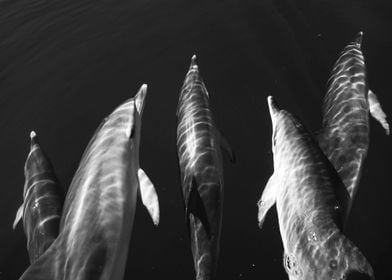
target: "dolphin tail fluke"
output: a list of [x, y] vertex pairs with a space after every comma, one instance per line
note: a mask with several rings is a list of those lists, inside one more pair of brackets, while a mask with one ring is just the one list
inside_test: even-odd
[[22, 204], [17, 211], [17, 213], [15, 219], [13, 223], [13, 229], [14, 231], [18, 223], [21, 219], [23, 215], [23, 204]]
[[386, 119], [386, 115], [382, 109], [382, 108], [375, 93], [369, 89], [368, 94], [368, 100], [370, 113], [372, 116], [374, 118], [380, 123], [385, 130], [387, 135], [391, 134], [390, 133], [390, 129], [389, 124]]
[[210, 237], [210, 226], [208, 220], [207, 212], [206, 210], [203, 202], [198, 191], [196, 178], [192, 176], [191, 188], [186, 205], [186, 219], [188, 227], [189, 230], [190, 226], [190, 215], [192, 215], [199, 220], [202, 224], [208, 237]]
[[225, 137], [223, 136], [221, 132], [217, 130], [218, 141], [221, 147], [227, 154], [228, 155], [231, 162], [234, 163], [236, 162], [236, 158], [235, 154], [232, 149], [229, 143]]
[[269, 179], [265, 187], [261, 197], [257, 204], [259, 209], [258, 212], [258, 223], [260, 228], [262, 228], [266, 215], [270, 208], [275, 204], [276, 200], [276, 187], [274, 183], [274, 173]]
[[151, 181], [145, 173], [141, 168], [138, 169], [139, 187], [140, 193], [143, 205], [146, 207], [152, 219], [155, 226], [159, 225], [160, 215], [158, 196], [154, 187]]

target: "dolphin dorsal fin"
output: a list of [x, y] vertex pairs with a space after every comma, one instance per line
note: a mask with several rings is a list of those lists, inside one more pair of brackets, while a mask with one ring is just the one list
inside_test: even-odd
[[382, 109], [382, 108], [375, 93], [369, 89], [368, 94], [368, 100], [370, 113], [374, 119], [376, 119], [382, 126], [385, 130], [387, 135], [391, 134], [390, 133], [390, 129], [389, 124], [386, 119], [386, 115]]
[[260, 228], [262, 228], [266, 215], [270, 208], [275, 204], [276, 200], [276, 192], [277, 186], [275, 186], [276, 184], [275, 174], [273, 174], [269, 179], [264, 189], [261, 197], [257, 204], [259, 209], [258, 212], [258, 223]]
[[155, 226], [159, 225], [160, 214], [158, 197], [155, 189], [154, 186], [151, 181], [146, 174], [140, 167], [138, 170], [139, 188], [142, 201], [143, 204], [147, 209], [152, 219]]
[[198, 191], [196, 179], [194, 176], [192, 178], [191, 187], [186, 206], [186, 219], [188, 227], [189, 230], [190, 228], [190, 215], [193, 215], [194, 217], [199, 219], [203, 226], [205, 230], [208, 237], [210, 237], [210, 225], [209, 225], [207, 213], [203, 202]]
[[18, 208], [15, 219], [13, 223], [13, 229], [14, 231], [18, 223], [21, 219], [23, 215], [23, 204]]

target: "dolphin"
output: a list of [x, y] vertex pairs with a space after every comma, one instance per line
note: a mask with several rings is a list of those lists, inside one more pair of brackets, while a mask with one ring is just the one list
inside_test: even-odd
[[39, 280], [72, 280], [118, 280], [123, 279], [136, 206], [136, 199], [139, 191], [143, 203], [149, 212], [155, 225], [159, 224], [159, 206], [157, 194], [152, 183], [145, 173], [139, 166], [139, 151], [142, 113], [145, 102], [147, 86], [143, 84], [135, 97], [127, 100], [113, 111], [101, 124], [90, 141], [83, 155], [79, 166], [74, 176], [65, 199], [64, 207], [60, 225], [60, 235], [48, 250], [27, 269], [20, 279]]
[[63, 194], [54, 171], [51, 163], [49, 159], [41, 148], [38, 141], [36, 133], [33, 130], [30, 134], [30, 151], [27, 157], [24, 168], [25, 180], [23, 196], [24, 200], [23, 204], [18, 209], [13, 226], [14, 230], [19, 221], [23, 219], [24, 230], [27, 238], [27, 246], [30, 262], [32, 263], [45, 252], [58, 236], [61, 213], [63, 202]]
[[347, 279], [348, 275], [360, 274], [374, 279], [373, 270], [362, 253], [341, 231], [342, 217], [339, 213], [342, 209], [342, 196], [347, 195], [345, 188], [338, 174], [321, 150], [315, 141], [297, 119], [285, 110], [280, 110], [274, 102], [273, 98], [269, 95], [268, 102], [273, 127], [272, 144], [274, 171], [267, 184], [258, 203], [259, 210], [258, 215], [258, 224], [261, 228], [268, 210], [276, 203], [279, 222], [279, 226], [284, 248], [284, 258], [283, 263], [290, 280], [318, 280]]
[[194, 55], [181, 90], [177, 110], [177, 148], [183, 197], [186, 211], [186, 220], [190, 235], [191, 246], [196, 274], [196, 279], [201, 280], [213, 279], [216, 272], [218, 258], [222, 219], [223, 195], [223, 170], [220, 146], [221, 144], [234, 162], [234, 155], [226, 140], [222, 137], [215, 125], [210, 107], [209, 95], [200, 75], [196, 60], [196, 56]]
[[363, 33], [359, 32], [355, 40], [346, 46], [339, 58], [335, 64], [328, 82], [328, 89], [323, 101], [323, 114], [322, 129], [317, 135], [317, 139], [320, 147], [328, 158], [339, 174], [350, 196], [344, 218], [347, 219], [355, 195], [358, 189], [363, 163], [368, 151], [369, 141], [369, 112], [383, 127], [389, 136], [390, 130], [388, 122], [375, 93], [369, 89], [366, 74], [366, 66], [361, 48]]

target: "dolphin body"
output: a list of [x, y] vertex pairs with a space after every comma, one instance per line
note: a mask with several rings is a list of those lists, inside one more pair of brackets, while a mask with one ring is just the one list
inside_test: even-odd
[[60, 224], [60, 235], [48, 250], [27, 269], [20, 279], [39, 280], [87, 280], [98, 279], [123, 280], [136, 205], [136, 197], [139, 189], [143, 203], [147, 208], [156, 226], [159, 221], [159, 210], [158, 199], [153, 185], [139, 165], [139, 149], [142, 111], [146, 94], [146, 85], [143, 85], [134, 98], [129, 99], [112, 112], [101, 124], [85, 150], [83, 157], [69, 188], [65, 201], [63, 213]]
[[45, 252], [58, 236], [61, 213], [63, 202], [63, 195], [54, 172], [52, 165], [49, 159], [41, 148], [37, 139], [36, 133], [33, 130], [30, 135], [30, 151], [27, 157], [24, 168], [25, 180], [23, 196], [24, 201], [18, 210], [13, 226], [15, 228], [20, 219], [22, 219], [25, 233], [27, 238], [27, 246], [30, 262], [32, 263]]
[[259, 224], [261, 228], [267, 212], [276, 202], [280, 231], [284, 248], [284, 266], [290, 280], [336, 280], [347, 279], [348, 275], [354, 273], [359, 273], [363, 276], [374, 278], [372, 268], [358, 248], [347, 238], [341, 232], [341, 207], [342, 196], [347, 195], [345, 188], [339, 176], [314, 140], [298, 120], [285, 110], [280, 110], [274, 103], [272, 97], [268, 97], [269, 108], [273, 126], [272, 147], [274, 163], [274, 172], [268, 182], [258, 203], [259, 208], [258, 217]]
[[183, 196], [186, 210], [186, 219], [190, 235], [191, 246], [196, 274], [196, 279], [201, 280], [213, 279], [216, 272], [218, 258], [222, 219], [223, 195], [223, 171], [220, 144], [224, 147], [234, 162], [234, 156], [230, 148], [215, 126], [210, 108], [209, 95], [199, 73], [195, 54], [192, 61], [181, 90], [177, 111], [178, 124], [177, 129], [177, 147]]
[[390, 130], [385, 114], [382, 109], [376, 95], [369, 89], [367, 81], [365, 63], [361, 48], [363, 33], [359, 32], [355, 41], [346, 46], [336, 63], [332, 71], [329, 81], [328, 89], [323, 101], [323, 119], [321, 132], [316, 136], [320, 147], [328, 158], [339, 174], [349, 194], [350, 198], [347, 203], [345, 218], [347, 219], [353, 200], [358, 188], [362, 168], [364, 160], [367, 154], [369, 143], [369, 112], [384, 128], [388, 135]]

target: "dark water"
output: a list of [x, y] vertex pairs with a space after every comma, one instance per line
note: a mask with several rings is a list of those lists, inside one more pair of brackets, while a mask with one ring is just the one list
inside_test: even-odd
[[[194, 279], [194, 272], [181, 198], [175, 145], [176, 129], [175, 114], [179, 92], [192, 54], [197, 53], [200, 69], [211, 97], [212, 106], [219, 128], [230, 142], [237, 155], [238, 164], [232, 165], [225, 161], [225, 196], [221, 254], [217, 279], [287, 279], [282, 264], [283, 253], [275, 209], [268, 215], [263, 231], [258, 230], [256, 203], [272, 171], [271, 126], [266, 104], [266, 95], [274, 95], [279, 104], [301, 118], [309, 129], [316, 130], [321, 124], [321, 102], [330, 70], [342, 49], [360, 30], [364, 31], [363, 51], [367, 62], [370, 86], [378, 96], [386, 113], [392, 117], [391, 73], [392, 57], [391, 47], [392, 7], [389, 1], [348, 1], [240, 0], [236, 1], [114, 0], [110, 1], [72, 0], [63, 1], [0, 0], [0, 218], [0, 279], [17, 279], [29, 265], [24, 234], [21, 226], [12, 232], [12, 223], [22, 199], [24, 177], [23, 167], [29, 146], [29, 131], [37, 130], [42, 146], [52, 160], [63, 187], [67, 189], [86, 145], [100, 121], [120, 103], [134, 94], [143, 82], [149, 85], [142, 130], [141, 165], [157, 188], [161, 207], [161, 225], [157, 230], [139, 201], [131, 242], [125, 279]], [[377, 123], [371, 120], [371, 143], [360, 187], [349, 222], [347, 235], [356, 243], [374, 267], [377, 279], [392, 279], [392, 230], [391, 141]]]

